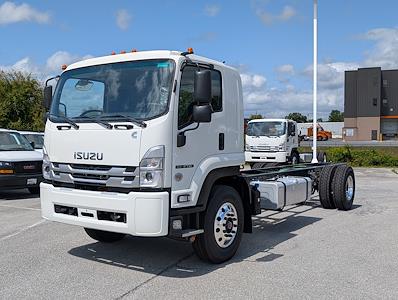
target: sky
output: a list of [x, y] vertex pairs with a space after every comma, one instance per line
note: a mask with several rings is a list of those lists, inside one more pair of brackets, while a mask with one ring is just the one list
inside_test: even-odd
[[[196, 54], [222, 61], [240, 70], [244, 93], [245, 115], [259, 113], [266, 117], [283, 117], [290, 112], [300, 112], [312, 118], [312, 63], [313, 19], [312, 0], [238, 0], [212, 1], [188, 0], [102, 1], [83, 0], [55, 1], [43, 0], [39, 1], [0, 1], [0, 69], [6, 70], [15, 69], [30, 73], [41, 80], [50, 75], [58, 75], [61, 71], [60, 66], [90, 57], [107, 55], [114, 51], [137, 49], [141, 50], [167, 49], [183, 51], [192, 46]], [[319, 5], [318, 100], [319, 117], [326, 119], [332, 109], [344, 110], [344, 71], [365, 67], [398, 68], [398, 0], [367, 1], [361, 0], [318, 0]]]

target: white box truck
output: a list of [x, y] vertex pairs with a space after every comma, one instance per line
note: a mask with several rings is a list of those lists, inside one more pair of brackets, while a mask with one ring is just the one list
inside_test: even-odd
[[[240, 167], [245, 161], [243, 131], [243, 104], [241, 78], [237, 70], [217, 61], [195, 55], [190, 50], [186, 52], [168, 51], [155, 51], [135, 52], [88, 59], [68, 66], [58, 78], [54, 94], [50, 85], [44, 89], [44, 104], [48, 110], [45, 132], [43, 171], [44, 181], [40, 186], [42, 214], [45, 219], [84, 227], [89, 236], [101, 242], [115, 242], [127, 235], [150, 237], [167, 237], [190, 240], [196, 253], [201, 259], [214, 263], [219, 263], [230, 259], [238, 249], [243, 232], [252, 232], [252, 216], [261, 213], [261, 209], [282, 209], [286, 205], [305, 201], [318, 189], [322, 205], [328, 208], [350, 209], [354, 198], [355, 182], [353, 170], [346, 165], [310, 164], [241, 171]], [[300, 191], [291, 199], [294, 190]]]
[[289, 162], [293, 164], [298, 164], [300, 160], [299, 151], [298, 152], [299, 142], [297, 130], [297, 125], [295, 121], [284, 119], [256, 119], [248, 122], [245, 138], [245, 160], [253, 167], [257, 168], [269, 163], [273, 164]]

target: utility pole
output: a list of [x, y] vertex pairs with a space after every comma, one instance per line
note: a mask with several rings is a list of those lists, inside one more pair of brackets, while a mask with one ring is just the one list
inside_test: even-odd
[[318, 163], [317, 154], [317, 27], [318, 11], [317, 13], [318, 7], [318, 0], [313, 0], [313, 7], [314, 11], [313, 22], [313, 148], [312, 146], [313, 154], [312, 163]]

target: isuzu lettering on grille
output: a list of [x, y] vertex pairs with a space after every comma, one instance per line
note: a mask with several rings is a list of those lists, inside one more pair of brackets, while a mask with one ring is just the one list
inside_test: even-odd
[[74, 152], [74, 159], [83, 160], [103, 160], [103, 153], [91, 152]]

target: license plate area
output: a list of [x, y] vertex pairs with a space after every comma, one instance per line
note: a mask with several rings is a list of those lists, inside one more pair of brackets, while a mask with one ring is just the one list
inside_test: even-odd
[[37, 183], [37, 178], [28, 178], [27, 181], [27, 185], [36, 185]]

